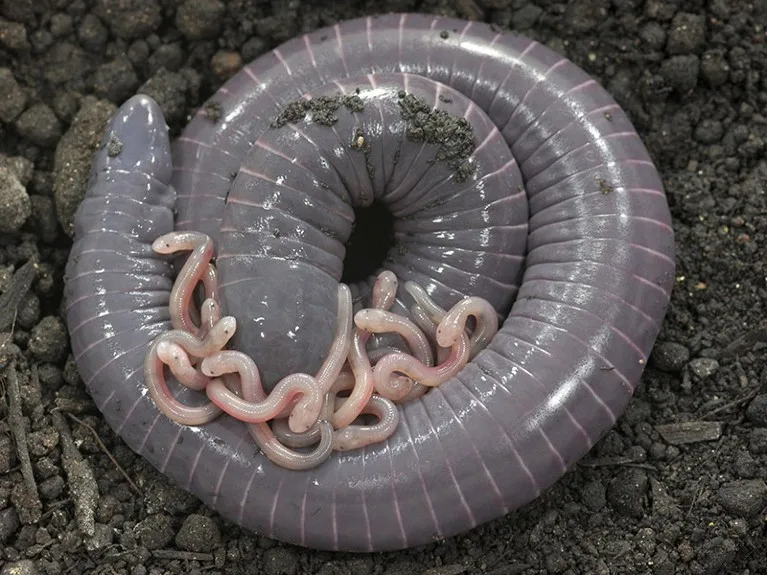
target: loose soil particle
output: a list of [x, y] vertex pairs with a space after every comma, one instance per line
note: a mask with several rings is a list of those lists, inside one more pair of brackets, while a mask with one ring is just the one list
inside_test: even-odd
[[[33, 201], [31, 218], [18, 185], [10, 191], [0, 216], [10, 229], [0, 244], [0, 442], [0, 573], [57, 575], [90, 573], [115, 575], [300, 573], [329, 575], [576, 574], [767, 574], [767, 270], [767, 113], [767, 2], [748, 0], [423, 0], [254, 2], [243, 0], [84, 0], [64, 1], [0, 0], [0, 156]], [[672, 210], [677, 238], [678, 268], [672, 304], [650, 364], [628, 412], [590, 454], [548, 492], [522, 510], [449, 541], [438, 541], [422, 549], [366, 556], [312, 552], [255, 536], [221, 520], [135, 455], [110, 430], [85, 393], [60, 323], [63, 270], [70, 244], [71, 218], [87, 182], [90, 159], [114, 106], [138, 89], [160, 99], [174, 134], [240, 64], [301, 33], [346, 18], [397, 10], [415, 10], [487, 21], [504, 30], [512, 27], [558, 50], [596, 77], [629, 113], [661, 171]]]

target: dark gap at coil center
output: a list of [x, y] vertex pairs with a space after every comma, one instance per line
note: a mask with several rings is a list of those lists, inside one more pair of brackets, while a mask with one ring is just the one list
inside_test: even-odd
[[389, 252], [395, 245], [394, 234], [394, 217], [381, 201], [374, 201], [369, 207], [354, 207], [355, 219], [354, 225], [351, 235], [345, 245], [346, 249], [341, 282], [349, 284], [363, 281], [376, 272], [382, 265]]

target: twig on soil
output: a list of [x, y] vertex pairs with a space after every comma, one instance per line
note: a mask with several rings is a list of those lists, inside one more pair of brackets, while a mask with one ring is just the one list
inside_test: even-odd
[[103, 451], [108, 457], [122, 476], [124, 477], [131, 487], [138, 495], [143, 495], [139, 488], [113, 456], [101, 439], [97, 432], [94, 428], [71, 413], [67, 411], [67, 416], [76, 422], [89, 430]]
[[169, 549], [160, 549], [152, 551], [152, 556], [158, 559], [171, 560], [194, 561], [209, 562], [215, 561], [213, 555], [209, 553], [192, 552]]
[[29, 260], [15, 272], [7, 288], [0, 297], [0, 331], [4, 331], [14, 322], [18, 306], [24, 298], [29, 290], [36, 276], [38, 266], [36, 260]]
[[448, 565], [431, 568], [424, 571], [422, 575], [459, 575], [464, 573], [467, 571], [467, 567], [463, 565], [457, 564]]
[[35, 523], [39, 519], [42, 507], [28, 449], [27, 436], [22, 411], [21, 393], [18, 380], [15, 361], [12, 361], [8, 369], [7, 384], [7, 391], [9, 402], [9, 410], [8, 421], [15, 443], [22, 475], [25, 482], [27, 495], [30, 505], [30, 515]]
[[66, 498], [62, 500], [57, 501], [51, 504], [42, 516], [41, 519], [44, 519], [48, 517], [55, 511], [72, 503], [71, 499]]
[[636, 462], [633, 458], [623, 457], [608, 457], [589, 461], [581, 461], [578, 465], [591, 468], [615, 466], [624, 467], [630, 467], [644, 469], [649, 471], [658, 472], [657, 468], [649, 464]]
[[756, 389], [752, 390], [745, 396], [723, 405], [701, 415], [700, 418], [704, 419], [735, 407], [739, 407], [741, 404], [750, 402], [755, 397], [759, 394], [761, 388], [758, 386]]
[[722, 430], [723, 426], [722, 422], [691, 421], [656, 425], [654, 430], [658, 431], [665, 442], [671, 445], [679, 445], [703, 442], [714, 441], [718, 439], [722, 436]]
[[698, 486], [687, 511], [685, 514], [685, 517], [689, 518], [692, 513], [694, 508], [698, 501], [706, 486], [701, 480]]
[[756, 343], [767, 342], [767, 327], [757, 327], [737, 338], [730, 343], [722, 352], [722, 357], [728, 357], [737, 355], [751, 345]]
[[62, 397], [58, 397], [54, 400], [55, 410], [70, 414], [85, 413], [89, 413], [94, 411], [94, 406], [92, 401], [85, 399]]
[[80, 531], [85, 535], [92, 538], [95, 534], [95, 512], [99, 498], [98, 488], [92, 468], [80, 453], [75, 444], [65, 418], [60, 412], [52, 412], [53, 423], [59, 433], [62, 450], [62, 465], [67, 474], [69, 489], [75, 508], [75, 516]]

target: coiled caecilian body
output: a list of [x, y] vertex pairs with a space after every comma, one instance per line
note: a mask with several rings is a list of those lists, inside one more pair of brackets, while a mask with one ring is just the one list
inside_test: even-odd
[[[638, 383], [666, 311], [674, 273], [674, 240], [667, 203], [658, 173], [627, 116], [594, 80], [566, 59], [536, 42], [480, 24], [417, 14], [397, 14], [349, 21], [290, 41], [252, 63], [225, 84], [170, 147], [160, 109], [148, 97], [134, 97], [116, 114], [94, 163], [94, 179], [76, 217], [76, 238], [68, 268], [67, 313], [74, 354], [82, 376], [107, 421], [135, 451], [223, 516], [259, 534], [312, 548], [359, 551], [400, 549], [455, 535], [509, 512], [537, 497], [590, 449], [621, 415]], [[400, 407], [400, 425], [387, 441], [333, 456], [317, 468], [294, 472], [274, 465], [256, 450], [243, 424], [226, 417], [196, 428], [179, 425], [162, 416], [146, 393], [141, 366], [151, 341], [169, 328], [168, 301], [175, 270], [171, 261], [150, 249], [155, 238], [173, 230], [198, 230], [214, 238], [224, 312], [237, 318], [239, 328], [232, 345], [254, 357], [268, 384], [286, 373], [316, 370], [331, 342], [336, 319], [336, 293], [355, 209], [380, 200], [394, 216], [395, 245], [382, 267], [417, 282], [444, 308], [469, 295], [485, 298], [496, 308], [503, 324], [491, 342], [451, 380]], [[425, 116], [409, 117], [401, 103], [405, 95], [470, 123], [475, 144], [462, 160], [454, 145], [437, 159], [442, 131], [432, 143], [417, 140]], [[298, 102], [356, 96], [355, 106], [331, 106], [329, 123], [284, 116]], [[371, 280], [350, 286], [356, 297], [369, 298]], [[410, 303], [403, 291], [394, 305], [405, 313]], [[177, 391], [185, 401], [199, 401], [192, 392]], [[463, 136], [453, 128], [447, 131], [460, 144]]]

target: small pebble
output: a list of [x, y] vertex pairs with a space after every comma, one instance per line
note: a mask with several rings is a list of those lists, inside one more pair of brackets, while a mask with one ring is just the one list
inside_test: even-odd
[[250, 62], [266, 51], [267, 45], [263, 39], [259, 37], [253, 37], [244, 43], [241, 49], [242, 58], [246, 62]]
[[6, 563], [0, 570], [0, 575], [38, 575], [39, 571], [34, 561], [27, 559]]
[[648, 478], [646, 473], [642, 469], [629, 468], [620, 472], [614, 479], [610, 481], [607, 492], [607, 499], [612, 507], [621, 514], [633, 517], [641, 517], [644, 512], [644, 499], [648, 489]]
[[513, 29], [520, 30], [526, 30], [532, 28], [538, 20], [543, 12], [543, 9], [531, 3], [526, 3], [518, 9], [511, 13], [511, 24]]
[[48, 171], [40, 170], [35, 170], [32, 177], [28, 190], [37, 195], [41, 195], [51, 197], [53, 188], [53, 173]]
[[756, 515], [767, 506], [767, 484], [761, 479], [755, 479], [751, 480], [740, 480], [731, 482], [724, 485], [718, 490], [718, 499], [723, 508], [730, 514], [741, 517], [751, 517]]
[[73, 32], [73, 20], [70, 15], [63, 13], [56, 13], [51, 16], [50, 25], [50, 30], [55, 38], [61, 38], [67, 36]]
[[36, 23], [35, 5], [39, 0], [4, 0], [1, 5], [2, 15], [11, 20], [32, 25]]
[[56, 152], [56, 162], [54, 166], [54, 197], [58, 220], [67, 235], [73, 232], [73, 216], [83, 197], [90, 177], [93, 152], [100, 143], [107, 123], [117, 109], [115, 105], [105, 100], [97, 100], [93, 98], [84, 98], [81, 106], [68, 130], [61, 139]]
[[63, 492], [65, 487], [65, 483], [62, 477], [58, 475], [56, 475], [41, 482], [37, 487], [42, 498], [50, 501], [59, 497]]
[[136, 525], [134, 532], [139, 538], [142, 545], [151, 550], [165, 548], [173, 539], [173, 523], [171, 517], [166, 514], [159, 513], [151, 515]]
[[[54, 463], [50, 457], [43, 457], [38, 459], [34, 462], [35, 474], [41, 479], [46, 479], [60, 473], [61, 469], [59, 468], [58, 463]], [[56, 453], [56, 457], [58, 458], [58, 453]]]
[[134, 93], [139, 83], [139, 79], [130, 61], [125, 57], [120, 57], [99, 67], [94, 75], [93, 83], [94, 91], [98, 97], [108, 100], [116, 104], [120, 104]]
[[10, 234], [18, 232], [32, 213], [31, 201], [26, 189], [14, 174], [8, 169], [4, 167], [0, 167], [0, 233]]
[[701, 77], [712, 87], [718, 87], [726, 83], [729, 77], [730, 67], [724, 55], [721, 51], [709, 51], [704, 54], [701, 60]]
[[749, 451], [754, 455], [758, 455], [767, 454], [767, 428], [752, 429], [749, 435]]
[[173, 44], [164, 44], [160, 46], [148, 57], [149, 71], [150, 75], [154, 75], [162, 68], [170, 72], [176, 72], [182, 67], [184, 60], [184, 53], [181, 47], [177, 42]]
[[651, 528], [647, 527], [639, 530], [637, 533], [635, 541], [638, 549], [646, 554], [650, 555], [655, 552], [656, 544], [656, 536], [655, 531]]
[[695, 55], [675, 55], [663, 61], [661, 65], [660, 72], [667, 84], [675, 89], [679, 93], [684, 94], [694, 90], [697, 84], [700, 67], [700, 63], [699, 58]]
[[[564, 13], [564, 19], [567, 23], [568, 29], [573, 33], [579, 35], [583, 35], [595, 29], [604, 19], [606, 15], [605, 4], [604, 0], [579, 0], [581, 1], [568, 3]], [[608, 7], [610, 2], [607, 2]]]
[[667, 38], [665, 29], [658, 22], [649, 22], [643, 26], [639, 33], [640, 38], [646, 43], [649, 48], [656, 51], [660, 51], [664, 46]]
[[112, 544], [114, 537], [114, 530], [107, 525], [100, 523], [95, 523], [94, 528], [95, 531], [93, 536], [86, 539], [85, 542], [85, 547], [89, 552], [93, 552], [107, 548], [108, 546]]
[[298, 558], [296, 554], [293, 550], [280, 547], [276, 547], [265, 551], [263, 559], [263, 564], [264, 570], [267, 575], [293, 575], [297, 573], [298, 569]]
[[755, 459], [748, 453], [738, 453], [733, 464], [733, 471], [736, 476], [743, 479], [751, 479], [756, 476], [759, 468]]
[[[53, 44], [55, 40], [50, 32], [44, 29], [39, 29], [30, 34], [30, 43], [34, 53], [42, 54], [48, 50]], [[58, 75], [54, 73], [54, 77]]]
[[58, 431], [53, 427], [46, 427], [42, 429], [28, 434], [28, 445], [30, 453], [36, 457], [42, 457], [47, 455], [58, 445], [60, 437]]
[[606, 504], [606, 490], [603, 484], [597, 481], [592, 481], [583, 486], [580, 492], [582, 502], [586, 507], [592, 511], [600, 511]]
[[720, 121], [709, 118], [704, 118], [696, 127], [693, 134], [696, 141], [708, 145], [713, 144], [719, 141], [723, 134], [723, 128]]
[[12, 536], [16, 533], [20, 526], [20, 521], [17, 513], [14, 507], [7, 507], [7, 508], [0, 510], [0, 544], [4, 544], [9, 541]]
[[146, 41], [140, 39], [133, 42], [128, 49], [126, 56], [137, 69], [141, 69], [146, 64], [150, 54], [150, 47]]
[[651, 446], [649, 452], [650, 457], [654, 460], [662, 461], [666, 455], [666, 446], [662, 443], [658, 442], [654, 442]]
[[89, 13], [83, 19], [78, 29], [78, 37], [82, 46], [86, 49], [91, 52], [97, 53], [103, 50], [106, 45], [108, 38], [108, 31], [99, 18], [93, 14]]
[[30, 45], [26, 29], [22, 23], [0, 20], [0, 46], [12, 52], [24, 52], [30, 49]]
[[[110, 494], [106, 494], [99, 497], [96, 513], [96, 521], [103, 523], [109, 523], [112, 518], [121, 511], [122, 505], [120, 501]], [[168, 523], [167, 529], [172, 532], [172, 528]]]
[[767, 427], [767, 394], [759, 394], [750, 402], [746, 410], [746, 416], [750, 422], [759, 427]]
[[[41, 262], [38, 266], [37, 293], [45, 297], [52, 295], [57, 285], [56, 275], [52, 264], [45, 262]], [[37, 249], [35, 244], [30, 245], [35, 249], [34, 253], [37, 253]], [[28, 259], [32, 256], [28, 256], [23, 259]]]
[[64, 384], [64, 380], [61, 376], [61, 370], [51, 363], [41, 363], [37, 369], [37, 376], [40, 381], [40, 386], [45, 390], [56, 391]]
[[68, 340], [65, 327], [61, 320], [55, 316], [47, 316], [40, 321], [32, 330], [28, 346], [30, 352], [41, 361], [52, 363], [56, 363], [62, 360], [66, 356]]
[[14, 446], [10, 436], [7, 434], [0, 434], [0, 476], [7, 474], [16, 463], [16, 455]]
[[724, 568], [730, 564], [737, 551], [737, 546], [732, 540], [721, 537], [715, 537], [705, 542], [704, 542], [697, 554], [697, 558], [703, 568], [703, 575], [717, 575]]
[[62, 130], [60, 122], [51, 108], [42, 103], [38, 103], [29, 108], [20, 115], [15, 123], [16, 128], [20, 135], [30, 141], [34, 144], [43, 147], [52, 147], [57, 143], [61, 136]]
[[219, 0], [185, 0], [178, 9], [176, 15], [176, 24], [179, 30], [190, 40], [200, 40], [212, 38], [219, 34], [226, 10], [224, 3]]
[[546, 555], [545, 562], [546, 568], [549, 574], [556, 575], [564, 572], [569, 566], [568, 562], [562, 554], [557, 552], [553, 552]]
[[708, 10], [716, 17], [722, 20], [728, 19], [730, 15], [730, 5], [731, 0], [709, 0], [708, 6]]
[[34, 163], [26, 158], [19, 156], [6, 156], [0, 153], [0, 166], [9, 170], [19, 181], [25, 187], [30, 184], [34, 174]]
[[227, 80], [237, 72], [242, 66], [242, 59], [239, 53], [231, 51], [227, 51], [219, 50], [213, 57], [211, 61], [211, 68], [214, 74], [221, 80]]
[[705, 542], [701, 547], [697, 555], [698, 560], [702, 566], [704, 575], [717, 575], [724, 568], [730, 565], [738, 550], [738, 546], [731, 539], [727, 539], [723, 537], [715, 537]]
[[127, 2], [123, 0], [97, 0], [96, 5], [96, 13], [109, 27], [116, 37], [126, 40], [131, 40], [137, 38], [142, 38], [159, 29], [162, 23], [162, 8], [158, 0], [131, 0]]
[[19, 356], [21, 352], [20, 348], [13, 342], [13, 335], [9, 332], [0, 333], [0, 367], [5, 366], [14, 358]]
[[0, 121], [7, 123], [14, 122], [24, 110], [27, 100], [27, 96], [17, 82], [11, 71], [7, 68], [0, 68], [0, 86], [4, 87], [0, 93]]
[[158, 73], [151, 78], [140, 87], [139, 91], [153, 98], [161, 108], [165, 117], [170, 122], [181, 119], [185, 112], [188, 83], [183, 74], [179, 73], [171, 72], [161, 69]]
[[679, 12], [672, 20], [667, 43], [666, 50], [669, 55], [700, 53], [705, 43], [705, 20], [703, 14], [695, 14]]
[[184, 522], [175, 539], [176, 545], [180, 548], [188, 551], [197, 552], [208, 552], [216, 548], [220, 543], [220, 532], [218, 527], [214, 520], [210, 517], [197, 514], [191, 514]]
[[652, 353], [652, 359], [655, 366], [659, 369], [672, 373], [677, 373], [681, 371], [685, 364], [689, 361], [690, 355], [689, 349], [682, 345], [674, 342], [664, 342], [656, 346]]
[[696, 377], [701, 380], [707, 379], [716, 373], [719, 368], [719, 364], [717, 360], [710, 358], [696, 358], [689, 362], [689, 367], [692, 374]]
[[58, 221], [56, 217], [55, 206], [52, 198], [35, 194], [30, 196], [31, 213], [29, 221], [32, 227], [43, 242], [49, 244], [53, 244], [58, 237], [59, 230], [58, 225]]
[[680, 559], [683, 563], [689, 563], [695, 556], [695, 551], [692, 547], [689, 542], [685, 541], [678, 546], [677, 551], [679, 555]]

